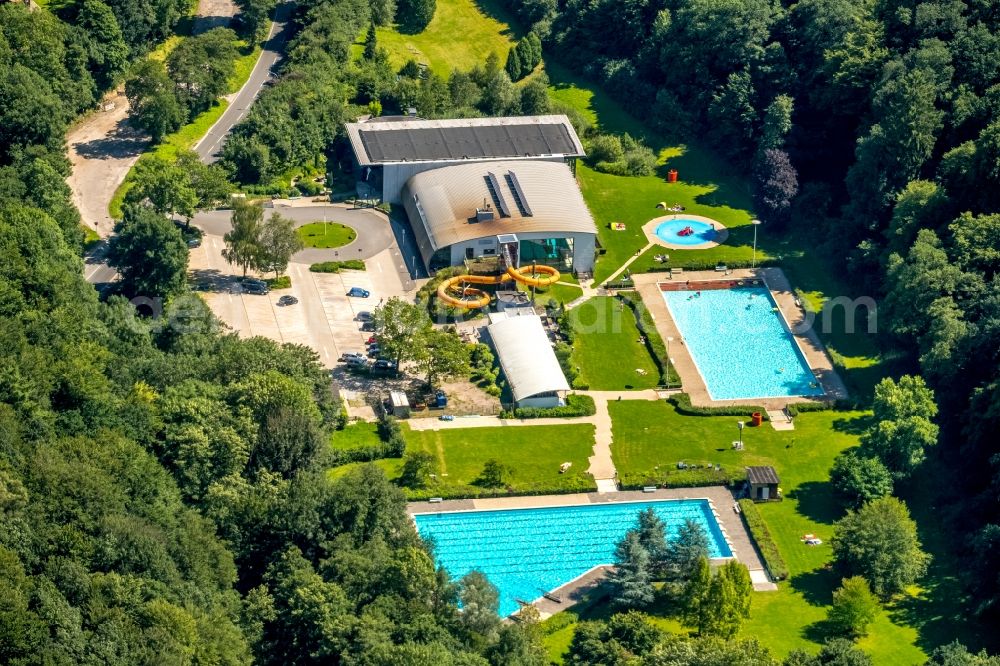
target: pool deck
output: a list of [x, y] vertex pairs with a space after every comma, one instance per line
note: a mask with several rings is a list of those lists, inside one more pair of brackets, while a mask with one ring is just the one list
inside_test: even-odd
[[[734, 511], [735, 497], [724, 485], [693, 488], [658, 489], [654, 492], [626, 491], [611, 494], [593, 493], [495, 498], [447, 500], [437, 503], [422, 501], [409, 503], [407, 509], [410, 514], [442, 513], [447, 512], [534, 508], [673, 499], [708, 499], [716, 519], [736, 559], [748, 567], [756, 591], [769, 591], [777, 589], [767, 576], [760, 558], [746, 529], [741, 516]], [[568, 608], [604, 581], [609, 566], [598, 566], [549, 593], [562, 602], [540, 597], [532, 602], [544, 618]]]
[[[642, 229], [649, 243], [671, 249], [695, 250], [713, 248], [723, 243], [728, 239], [729, 231], [722, 223], [711, 218], [698, 215], [687, 214], [682, 212], [661, 216], [653, 219], [643, 225]], [[661, 223], [676, 219], [686, 219], [711, 224], [717, 231], [713, 240], [695, 244], [681, 244], [665, 241], [656, 235], [656, 229]]]
[[[673, 339], [668, 345], [670, 358], [693, 405], [700, 406], [745, 405], [760, 406], [768, 410], [780, 410], [791, 404], [821, 400], [831, 401], [846, 398], [848, 394], [815, 330], [805, 324], [807, 315], [804, 309], [795, 302], [796, 298], [788, 280], [780, 268], [733, 269], [725, 275], [715, 271], [686, 271], [671, 278], [662, 273], [633, 274], [635, 286], [655, 322], [658, 331], [664, 340]], [[663, 298], [659, 284], [675, 284], [685, 282], [716, 281], [723, 280], [764, 280], [809, 367], [825, 391], [825, 396], [809, 397], [779, 397], [730, 400], [714, 400], [709, 393], [706, 385]]]

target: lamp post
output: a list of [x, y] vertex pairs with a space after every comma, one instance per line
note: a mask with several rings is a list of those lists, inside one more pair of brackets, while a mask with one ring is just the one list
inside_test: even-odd
[[751, 223], [754, 227], [753, 253], [752, 260], [752, 268], [755, 268], [756, 256], [757, 234], [757, 227], [761, 224], [761, 220], [757, 219], [752, 219]]
[[737, 422], [739, 433], [739, 448], [742, 449], [743, 447], [742, 433], [745, 426], [745, 422], [741, 420]]

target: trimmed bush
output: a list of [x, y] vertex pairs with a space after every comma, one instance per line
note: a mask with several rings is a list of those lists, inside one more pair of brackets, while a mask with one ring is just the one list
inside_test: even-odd
[[738, 502], [744, 522], [755, 544], [772, 579], [777, 580], [785, 580], [789, 574], [787, 567], [769, 530], [756, 504], [751, 499], [742, 499]]
[[265, 280], [270, 289], [286, 289], [291, 287], [291, 280], [290, 276], [285, 275], [275, 278], [269, 278]]
[[[694, 257], [687, 257], [685, 253], [673, 253], [669, 264], [658, 264], [650, 266], [644, 268], [644, 272], [654, 273], [659, 272], [668, 272], [673, 268], [682, 268], [686, 270], [713, 270], [721, 263], [725, 264], [729, 269], [745, 269], [753, 267], [751, 260], [737, 260], [722, 262], [716, 260], [708, 261]], [[780, 265], [781, 261], [780, 257], [758, 257], [755, 266], [760, 268]]]
[[381, 443], [344, 449], [332, 449], [330, 466], [337, 466], [358, 462], [369, 462], [385, 458], [401, 458], [405, 452], [406, 444], [399, 426], [395, 419], [391, 417], [383, 417], [378, 424], [377, 432]]
[[517, 418], [522, 419], [545, 418], [560, 418], [590, 416], [596, 414], [596, 407], [592, 397], [579, 394], [569, 394], [566, 399], [566, 405], [561, 407], [545, 408], [519, 408], [512, 410], [505, 410], [500, 414], [500, 418]]
[[366, 268], [364, 261], [355, 259], [341, 261], [329, 261], [312, 264], [309, 268], [310, 272], [323, 273], [338, 273], [342, 270], [359, 270], [364, 271]]
[[705, 407], [696, 407], [691, 404], [690, 396], [686, 393], [677, 393], [667, 399], [680, 414], [691, 416], [740, 416], [748, 418], [754, 412], [760, 412], [764, 421], [769, 420], [765, 408], [761, 406], [745, 405], [740, 405]]

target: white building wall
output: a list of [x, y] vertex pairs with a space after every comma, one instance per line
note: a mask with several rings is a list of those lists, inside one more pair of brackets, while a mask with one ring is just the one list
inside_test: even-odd
[[551, 408], [565, 405], [565, 400], [559, 396], [547, 396], [543, 397], [528, 397], [516, 402], [518, 407], [525, 408]]
[[[515, 233], [519, 240], [542, 240], [552, 238], [571, 238], [573, 242], [573, 262], [572, 269], [576, 272], [593, 272], [595, 257], [595, 234], [571, 234], [538, 232], [528, 233], [518, 233], [514, 223], [508, 228], [504, 228], [502, 233]], [[472, 248], [474, 258], [489, 254], [488, 250], [492, 250], [494, 254], [498, 249], [495, 236], [491, 235], [451, 245], [451, 265], [460, 265], [466, 258], [466, 248]]]

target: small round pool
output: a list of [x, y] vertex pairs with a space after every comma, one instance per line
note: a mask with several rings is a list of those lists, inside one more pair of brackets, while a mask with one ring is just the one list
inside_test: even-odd
[[709, 223], [691, 219], [679, 218], [661, 222], [655, 229], [655, 235], [665, 242], [677, 245], [697, 245], [715, 240], [717, 233], [715, 227]]

